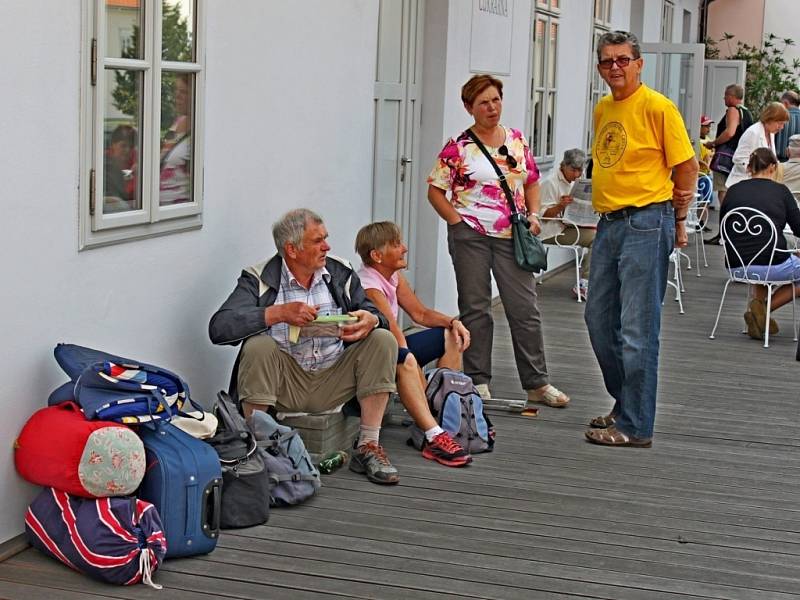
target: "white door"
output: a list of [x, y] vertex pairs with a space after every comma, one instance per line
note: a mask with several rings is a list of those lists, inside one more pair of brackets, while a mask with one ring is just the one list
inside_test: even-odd
[[380, 0], [378, 42], [374, 98], [375, 102], [372, 220], [392, 220], [401, 227], [405, 241], [409, 246], [409, 268], [405, 275], [413, 285], [414, 242], [416, 235], [414, 228], [417, 210], [419, 132], [421, 111], [423, 11], [424, 0]]
[[744, 87], [746, 71], [746, 61], [738, 60], [706, 60], [704, 67], [704, 88], [703, 113], [718, 122], [724, 116], [726, 108], [723, 100], [725, 87], [732, 84], [738, 84]]
[[693, 146], [698, 143], [702, 106], [704, 50], [704, 44], [691, 44], [647, 43], [641, 45], [644, 66], [641, 79], [645, 84], [670, 98], [677, 106], [683, 118]]

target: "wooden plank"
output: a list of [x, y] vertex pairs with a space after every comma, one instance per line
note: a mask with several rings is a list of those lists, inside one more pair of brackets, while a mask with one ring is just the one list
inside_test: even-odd
[[[446, 544], [448, 548], [465, 552], [518, 559], [529, 555], [531, 545], [538, 537], [533, 528], [526, 529], [520, 526], [502, 529], [487, 521], [478, 520], [470, 529], [458, 523], [417, 522], [412, 518], [397, 514], [391, 520], [382, 515], [331, 510], [317, 517], [304, 517], [305, 525], [323, 533], [343, 535], [357, 531], [359, 536], [373, 540], [392, 541], [436, 547]], [[737, 591], [734, 587], [756, 587], [763, 591], [775, 592], [778, 599], [782, 593], [794, 593], [798, 580], [781, 577], [745, 576], [737, 575], [732, 568], [726, 572], [682, 566], [672, 567], [663, 561], [652, 565], [636, 561], [638, 570], [644, 570], [649, 574], [641, 575], [633, 569], [623, 570], [616, 566], [626, 562], [614, 557], [603, 560], [606, 546], [626, 547], [623, 537], [605, 535], [606, 545], [601, 538], [592, 544], [581, 542], [568, 545], [572, 551], [595, 556], [585, 556], [572, 567], [559, 561], [559, 574], [573, 580], [604, 584], [622, 581], [636, 588], [678, 593], [686, 590], [683, 581], [690, 582], [693, 590], [701, 591], [708, 597], [731, 598], [750, 598], [750, 592]], [[531, 574], [547, 575], [552, 567], [546, 561], [530, 562], [524, 567], [517, 563], [511, 581], [527, 568]], [[671, 547], [677, 552], [681, 546], [676, 540]], [[589, 569], [592, 562], [598, 566]], [[453, 572], [453, 564], [447, 570]]]
[[86, 600], [116, 598], [112, 595], [102, 595], [92, 594], [85, 591], [70, 591], [62, 589], [55, 590], [50, 588], [44, 587], [40, 584], [29, 584], [17, 583], [6, 581], [0, 581], [0, 598], [5, 600]]
[[[597, 519], [526, 513], [510, 516], [513, 508], [500, 510], [477, 506], [457, 505], [448, 502], [443, 504], [466, 515], [479, 516], [500, 520], [505, 519], [509, 527], [516, 529], [518, 523], [529, 523], [537, 534], [530, 539], [531, 543], [546, 550], [574, 550], [581, 553], [596, 553], [620, 557], [630, 556], [639, 560], [649, 560], [677, 565], [714, 566], [732, 570], [738, 573], [749, 572], [786, 577], [797, 575], [795, 555], [770, 554], [783, 560], [772, 562], [762, 552], [749, 549], [742, 550], [721, 546], [722, 550], [715, 552], [684, 537], [687, 533], [687, 527], [676, 528], [670, 537], [656, 538], [658, 523], [654, 523], [655, 532], [650, 533], [645, 527], [639, 527], [640, 537], [647, 537], [648, 532], [653, 539], [664, 539], [667, 543], [663, 549], [637, 548], [627, 545], [618, 548], [617, 544], [607, 542], [609, 536], [631, 532], [621, 523], [616, 523], [603, 519]], [[358, 491], [349, 494], [342, 490], [329, 490], [326, 495], [315, 503], [315, 507], [357, 511], [356, 504], [360, 504], [363, 511], [381, 515], [381, 510], [391, 514], [401, 514], [430, 511], [430, 507], [422, 499], [386, 498], [379, 502], [366, 502]], [[606, 534], [597, 542], [573, 543], [567, 535], [549, 537], [538, 529], [540, 525], [562, 528], [566, 531], [577, 528]], [[430, 519], [446, 519], [446, 513], [431, 512]], [[675, 545], [679, 537], [685, 542]], [[724, 562], [717, 559], [724, 558]]]
[[[536, 564], [525, 559], [499, 559], [491, 554], [474, 553], [456, 550], [448, 554], [455, 560], [435, 560], [439, 552], [431, 552], [427, 546], [410, 547], [404, 544], [399, 556], [394, 553], [374, 551], [374, 541], [360, 538], [352, 538], [357, 550], [340, 548], [335, 555], [325, 546], [303, 546], [301, 552], [303, 557], [318, 556], [320, 560], [339, 562], [345, 568], [352, 565], [364, 570], [377, 563], [389, 567], [394, 565], [412, 585], [419, 585], [425, 590], [430, 583], [444, 591], [465, 585], [473, 598], [530, 598], [533, 593], [537, 599], [540, 593], [556, 590], [601, 597], [612, 596], [621, 600], [636, 598], [678, 598], [673, 594], [650, 590], [644, 595], [642, 590], [620, 585], [616, 582], [610, 585], [576, 580], [565, 586], [563, 568], [554, 569], [552, 564], [541, 564], [534, 568], [535, 574], [528, 574], [526, 565]], [[243, 540], [234, 545], [248, 551], [263, 551], [269, 555], [278, 554], [264, 560], [271, 560], [299, 550], [291, 544], [280, 545], [280, 551], [274, 540]], [[506, 568], [499, 567], [505, 561]], [[369, 552], [365, 550], [370, 543]]]
[[[48, 600], [60, 598], [60, 594], [83, 593], [121, 599], [146, 600], [208, 600], [225, 598], [253, 600], [290, 600], [294, 599], [309, 600], [321, 597], [319, 593], [287, 588], [281, 585], [257, 585], [244, 581], [232, 581], [216, 575], [213, 563], [204, 562], [203, 558], [169, 560], [154, 574], [154, 581], [164, 587], [160, 591], [143, 585], [129, 586], [115, 586], [95, 581], [74, 571], [34, 550], [30, 549], [11, 560], [0, 564], [0, 581], [32, 583], [50, 591]], [[350, 595], [325, 594], [324, 598], [352, 598]], [[24, 595], [18, 600], [29, 600]]]

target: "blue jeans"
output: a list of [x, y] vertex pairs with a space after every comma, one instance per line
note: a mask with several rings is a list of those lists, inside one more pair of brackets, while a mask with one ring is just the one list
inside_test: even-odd
[[659, 342], [662, 301], [665, 293], [670, 255], [674, 246], [675, 229], [674, 212], [671, 202], [660, 202], [638, 209], [625, 209], [604, 215], [600, 219], [594, 244], [585, 317], [591, 343], [601, 369], [607, 391], [616, 400], [611, 414], [615, 415], [617, 429], [627, 435], [639, 438], [652, 438], [656, 406]]

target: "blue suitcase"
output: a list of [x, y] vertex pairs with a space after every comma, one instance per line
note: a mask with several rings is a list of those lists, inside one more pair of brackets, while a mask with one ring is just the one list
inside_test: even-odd
[[154, 504], [161, 517], [167, 542], [166, 558], [182, 557], [209, 553], [215, 548], [219, 534], [220, 507], [222, 483], [221, 467], [217, 453], [210, 445], [189, 435], [168, 422], [159, 422], [140, 425], [138, 432], [144, 444], [146, 455], [146, 473], [137, 494], [139, 498]]

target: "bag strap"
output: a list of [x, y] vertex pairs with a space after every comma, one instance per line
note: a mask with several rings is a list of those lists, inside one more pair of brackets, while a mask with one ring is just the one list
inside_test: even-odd
[[270, 473], [268, 478], [276, 484], [283, 482], [292, 481], [316, 481], [317, 479], [315, 476], [307, 474], [297, 473], [279, 475], [275, 473]]
[[[245, 455], [232, 459], [223, 459], [220, 455], [219, 460], [222, 466], [226, 466], [237, 465], [244, 462], [248, 461], [256, 452], [259, 448], [258, 443], [253, 443], [246, 451]], [[251, 443], [256, 441], [251, 437], [248, 437]], [[237, 437], [233, 437], [228, 441], [233, 441]], [[236, 433], [242, 433], [241, 431]]]
[[297, 430], [293, 430], [285, 433], [274, 432], [267, 440], [259, 440], [258, 445], [263, 448], [274, 448], [279, 446], [284, 443], [287, 443], [297, 435]]
[[499, 179], [500, 184], [503, 190], [511, 210], [512, 215], [519, 214], [513, 199], [513, 194], [509, 187], [504, 174], [479, 138], [470, 128], [466, 132], [482, 152], [494, 169]]

